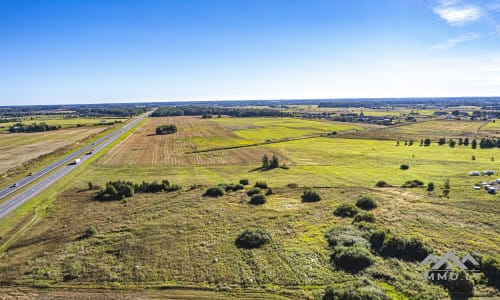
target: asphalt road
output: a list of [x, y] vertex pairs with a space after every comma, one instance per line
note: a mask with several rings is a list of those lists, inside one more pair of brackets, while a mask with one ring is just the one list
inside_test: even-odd
[[[109, 133], [95, 141], [72, 153], [37, 172], [18, 181], [17, 184], [0, 190], [0, 199], [26, 186], [31, 184], [38, 179], [43, 178], [31, 186], [17, 194], [7, 201], [0, 204], [0, 218], [4, 217], [18, 207], [56, 182], [77, 167], [86, 160], [100, 151], [123, 135], [150, 114], [150, 112], [133, 119], [132, 121], [121, 127]], [[80, 161], [77, 165], [72, 163], [80, 157]], [[92, 149], [92, 154], [88, 154]], [[52, 174], [47, 176], [48, 172]]]

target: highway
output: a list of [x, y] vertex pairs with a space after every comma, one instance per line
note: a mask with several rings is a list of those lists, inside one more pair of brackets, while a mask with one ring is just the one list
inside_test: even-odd
[[[14, 192], [26, 186], [31, 185], [26, 189], [15, 195], [10, 199], [0, 204], [0, 218], [2, 218], [56, 182], [91, 157], [119, 138], [135, 126], [145, 118], [151, 114], [151, 111], [135, 118], [120, 128], [116, 129], [95, 141], [68, 155], [56, 162], [31, 175], [20, 180], [14, 185], [0, 190], [0, 200]], [[78, 158], [81, 160], [78, 164], [72, 163]], [[33, 184], [36, 180], [42, 178], [42, 179]], [[89, 153], [93, 149], [92, 154]]]

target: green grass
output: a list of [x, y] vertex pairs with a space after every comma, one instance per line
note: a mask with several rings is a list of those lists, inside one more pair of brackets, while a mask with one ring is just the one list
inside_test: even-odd
[[362, 130], [361, 126], [323, 121], [319, 121], [291, 118], [217, 118], [213, 120], [232, 131], [238, 136], [248, 141], [255, 142], [262, 142], [268, 140], [273, 140], [286, 138], [303, 136], [320, 133], [327, 133], [335, 131], [339, 132], [349, 130]]
[[[28, 219], [34, 208], [38, 208], [37, 224], [8, 244], [9, 248], [0, 259], [0, 281], [29, 285], [68, 287], [117, 288], [121, 289], [164, 288], [192, 291], [203, 289], [210, 292], [255, 293], [257, 298], [274, 297], [287, 297], [295, 299], [314, 299], [320, 296], [325, 286], [367, 279], [393, 299], [434, 299], [446, 297], [446, 292], [440, 286], [428, 284], [421, 276], [427, 270], [418, 264], [376, 256], [373, 266], [355, 275], [336, 270], [330, 264], [330, 253], [324, 236], [331, 228], [350, 225], [353, 219], [334, 217], [332, 211], [342, 203], [355, 203], [361, 196], [371, 196], [379, 205], [374, 211], [378, 225], [404, 236], [417, 235], [433, 248], [437, 256], [451, 250], [461, 256], [466, 253], [497, 254], [500, 250], [498, 196], [471, 189], [475, 182], [493, 178], [468, 176], [468, 172], [475, 170], [500, 169], [500, 158], [496, 149], [477, 149], [432, 145], [428, 147], [410, 146], [396, 146], [394, 141], [321, 137], [252, 147], [248, 149], [270, 149], [291, 167], [287, 170], [256, 171], [260, 161], [242, 165], [205, 166], [181, 165], [174, 167], [159, 165], [101, 165], [102, 157], [80, 168], [66, 181], [62, 181], [19, 211]], [[331, 130], [335, 123], [289, 119], [222, 119], [215, 120], [235, 132], [241, 139], [254, 142], [261, 139], [260, 134], [277, 138], [303, 135], [311, 131]], [[136, 195], [125, 202], [92, 202], [92, 191], [86, 190], [88, 180], [102, 186], [109, 180], [151, 181], [163, 179], [182, 185], [184, 190], [178, 192]], [[251, 187], [258, 180], [266, 181], [274, 192], [263, 205], [256, 207], [241, 202], [241, 192], [231, 193], [217, 199], [202, 198], [205, 188], [188, 190], [193, 183], [209, 186], [221, 183], [236, 183], [242, 178], [249, 178]], [[253, 227], [263, 228], [272, 234], [272, 242], [261, 249], [243, 250], [235, 247], [234, 240], [241, 231]], [[436, 183], [436, 192], [428, 193], [423, 189], [404, 189], [397, 186], [414, 179]], [[323, 199], [315, 203], [304, 203], [299, 200], [305, 186], [315, 187]], [[451, 180], [450, 198], [440, 197], [445, 178]], [[1, 221], [0, 232], [23, 227], [14, 222]], [[89, 239], [78, 239], [89, 226], [96, 228], [97, 234]], [[381, 179], [396, 187], [375, 189], [374, 184]], [[300, 188], [287, 188], [288, 183], [298, 183]], [[399, 168], [404, 163], [411, 167], [405, 171]], [[221, 155], [231, 155], [232, 151], [221, 151]], [[216, 146], [226, 142], [215, 139]], [[477, 296], [485, 296], [486, 292], [478, 291]], [[397, 280], [381, 280], [389, 277]]]

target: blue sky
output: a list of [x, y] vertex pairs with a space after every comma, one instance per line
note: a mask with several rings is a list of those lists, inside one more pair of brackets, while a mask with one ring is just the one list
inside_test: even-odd
[[500, 96], [500, 0], [364, 0], [360, 1], [284, 0], [141, 0], [85, 0], [0, 0], [0, 105], [185, 100], [384, 97], [479, 96]]

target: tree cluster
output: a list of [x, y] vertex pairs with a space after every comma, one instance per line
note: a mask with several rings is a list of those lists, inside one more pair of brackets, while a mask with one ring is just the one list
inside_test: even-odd
[[225, 107], [201, 106], [194, 106], [189, 105], [185, 106], [171, 106], [161, 107], [151, 114], [152, 117], [177, 116], [188, 116], [199, 115], [203, 116], [216, 115], [226, 115], [234, 117], [293, 117], [292, 113], [282, 111], [274, 109], [254, 108]]
[[106, 188], [102, 189], [94, 195], [94, 200], [104, 201], [121, 200], [125, 198], [132, 197], [136, 193], [146, 193], [169, 192], [181, 189], [178, 185], [171, 185], [168, 180], [163, 180], [160, 184], [156, 181], [149, 183], [144, 181], [139, 184], [126, 181], [111, 181], [106, 183]]
[[279, 162], [279, 160], [277, 156], [273, 154], [272, 158], [270, 160], [269, 157], [266, 155], [264, 155], [262, 159], [262, 167], [260, 167], [264, 170], [266, 170], [278, 168], [280, 167]]
[[156, 133], [157, 135], [170, 134], [177, 132], [177, 128], [176, 125], [171, 124], [169, 125], [162, 125], [157, 127], [156, 129]]
[[47, 125], [46, 123], [42, 122], [40, 123], [33, 123], [29, 125], [28, 125], [21, 123], [17, 123], [12, 126], [9, 128], [9, 132], [13, 133], [22, 132], [41, 132], [57, 130], [61, 128], [61, 126], [59, 125]]

